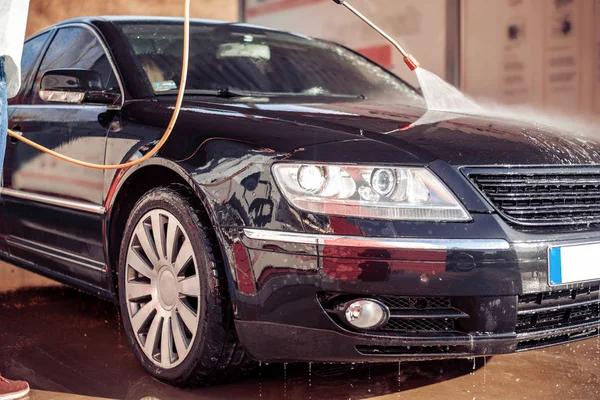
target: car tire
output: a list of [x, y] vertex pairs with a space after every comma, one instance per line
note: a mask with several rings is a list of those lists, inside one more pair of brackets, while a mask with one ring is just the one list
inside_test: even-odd
[[253, 363], [243, 350], [236, 335], [225, 273], [217, 241], [209, 220], [198, 200], [187, 187], [178, 186], [156, 188], [145, 194], [134, 207], [127, 222], [120, 250], [118, 277], [119, 302], [125, 331], [135, 357], [150, 374], [158, 379], [177, 386], [193, 386], [223, 382], [250, 369]]

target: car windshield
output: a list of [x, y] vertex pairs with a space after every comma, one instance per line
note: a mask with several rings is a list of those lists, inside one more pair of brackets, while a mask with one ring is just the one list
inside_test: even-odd
[[[366, 59], [338, 45], [293, 34], [250, 27], [225, 24], [202, 24], [196, 23], [191, 25], [190, 60], [186, 90], [193, 94], [212, 91], [223, 94], [247, 93], [268, 96], [330, 96], [382, 98], [397, 102], [420, 101], [420, 95], [398, 77]], [[141, 65], [153, 87], [156, 94], [168, 94], [177, 91], [180, 80], [183, 42], [183, 26], [179, 23], [168, 23], [164, 22], [119, 23]]]

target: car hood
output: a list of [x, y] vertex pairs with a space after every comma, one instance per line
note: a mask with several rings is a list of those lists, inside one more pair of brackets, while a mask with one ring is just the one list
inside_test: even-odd
[[415, 159], [426, 163], [439, 159], [453, 165], [581, 165], [600, 164], [600, 136], [592, 133], [573, 130], [571, 125], [547, 119], [542, 120], [536, 116], [506, 113], [501, 116], [492, 112], [473, 115], [446, 112], [430, 111], [414, 106], [364, 101], [323, 102], [317, 103], [261, 102], [243, 103], [230, 100], [226, 102], [199, 103], [190, 101], [186, 106], [206, 107], [235, 110], [251, 117], [261, 116], [291, 123], [313, 126], [317, 129], [324, 129], [323, 142], [327, 142], [327, 132], [343, 133], [348, 137], [364, 140], [367, 147], [369, 141], [376, 141], [391, 145], [411, 154]]

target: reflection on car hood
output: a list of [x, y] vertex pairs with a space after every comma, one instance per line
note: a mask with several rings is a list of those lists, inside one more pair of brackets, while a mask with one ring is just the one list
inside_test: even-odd
[[419, 157], [424, 160], [440, 159], [454, 165], [579, 165], [600, 164], [600, 136], [573, 132], [555, 125], [551, 126], [519, 120], [519, 114], [513, 118], [427, 111], [421, 108], [395, 104], [384, 104], [367, 101], [329, 102], [303, 104], [284, 102], [275, 103], [271, 101], [250, 103], [211, 103], [210, 108], [233, 109], [247, 115], [261, 116], [354, 134], [365, 139], [380, 141], [404, 149], [418, 149]]

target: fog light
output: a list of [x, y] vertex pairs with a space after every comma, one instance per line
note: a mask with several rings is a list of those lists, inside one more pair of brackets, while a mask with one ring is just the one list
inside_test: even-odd
[[345, 317], [349, 324], [357, 328], [364, 329], [374, 329], [386, 323], [389, 318], [389, 309], [383, 304], [377, 301], [368, 299], [363, 299], [350, 302], [345, 309]]

